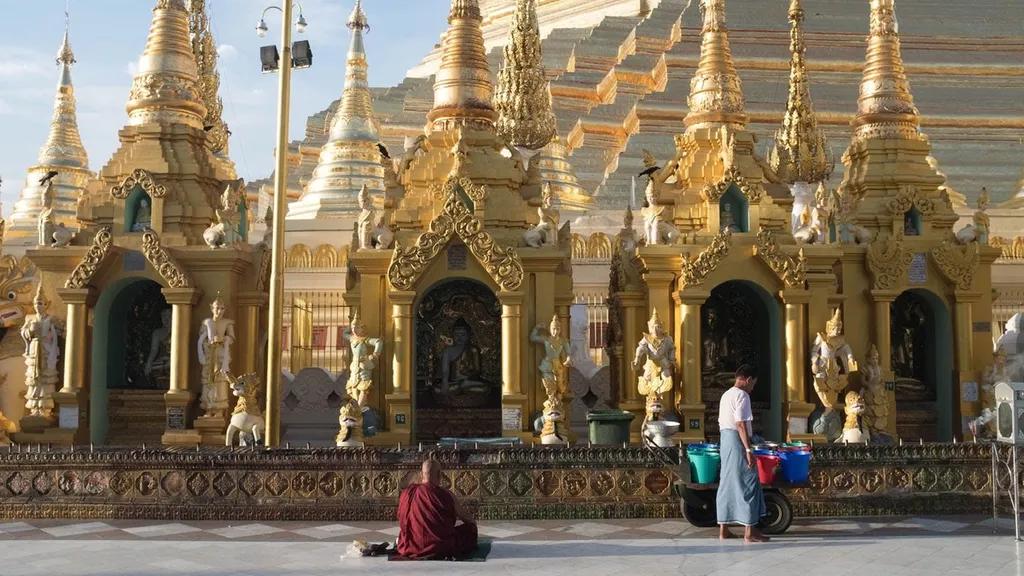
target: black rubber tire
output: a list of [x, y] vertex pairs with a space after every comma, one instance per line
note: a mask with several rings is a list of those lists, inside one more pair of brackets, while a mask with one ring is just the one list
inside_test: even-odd
[[691, 524], [696, 527], [703, 528], [708, 528], [717, 526], [717, 513], [714, 504], [707, 504], [703, 506], [689, 504], [681, 500], [681, 508], [684, 518]]
[[773, 535], [782, 534], [786, 532], [791, 525], [793, 517], [791, 504], [787, 497], [779, 492], [773, 490], [764, 492], [764, 496], [767, 514], [762, 520], [759, 525], [760, 529], [766, 534]]

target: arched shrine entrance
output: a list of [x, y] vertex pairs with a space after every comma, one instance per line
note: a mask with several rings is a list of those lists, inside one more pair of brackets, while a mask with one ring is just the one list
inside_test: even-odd
[[719, 436], [718, 417], [720, 396], [734, 384], [734, 372], [743, 363], [755, 365], [759, 371], [758, 384], [751, 397], [754, 420], [754, 432], [766, 438], [777, 440], [782, 438], [782, 352], [781, 345], [782, 337], [779, 306], [769, 293], [756, 284], [745, 281], [728, 281], [716, 287], [701, 308], [701, 386], [702, 400], [706, 407], [705, 418], [706, 437], [713, 438]]
[[95, 307], [95, 324], [93, 330], [91, 397], [91, 441], [115, 445], [159, 444], [165, 429], [165, 395], [170, 383], [171, 309], [164, 296], [160, 284], [144, 278], [125, 278], [104, 290]]
[[948, 308], [940, 298], [931, 292], [919, 289], [903, 292], [891, 305], [891, 355], [893, 372], [895, 376], [896, 424], [897, 435], [905, 440], [951, 441], [953, 432], [953, 329]]
[[417, 442], [435, 442], [444, 437], [461, 438], [498, 437], [502, 435], [502, 346], [501, 305], [493, 291], [482, 283], [466, 278], [456, 278], [439, 282], [426, 291], [415, 306], [415, 369], [413, 415], [413, 434]]

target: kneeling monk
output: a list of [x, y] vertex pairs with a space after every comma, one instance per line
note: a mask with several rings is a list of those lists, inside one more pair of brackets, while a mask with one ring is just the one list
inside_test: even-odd
[[[398, 512], [400, 530], [397, 542], [397, 550], [400, 555], [411, 558], [423, 559], [465, 556], [473, 552], [477, 545], [477, 528], [471, 516], [464, 511], [451, 493], [440, 485], [441, 467], [436, 461], [428, 460], [422, 464], [420, 483], [410, 485], [401, 493]], [[456, 525], [457, 520], [463, 523]]]

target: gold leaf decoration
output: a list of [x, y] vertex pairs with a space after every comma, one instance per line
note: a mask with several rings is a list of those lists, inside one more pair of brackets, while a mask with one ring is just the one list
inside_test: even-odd
[[773, 232], [766, 228], [762, 228], [757, 235], [756, 253], [779, 277], [784, 283], [787, 288], [804, 288], [806, 281], [806, 259], [801, 248], [796, 259], [782, 252]]
[[743, 196], [751, 203], [758, 203], [764, 196], [764, 188], [759, 184], [750, 183], [740, 172], [736, 167], [732, 166], [727, 169], [722, 179], [718, 183], [706, 185], [701, 192], [702, 198], [706, 201], [714, 203], [718, 202], [731, 186], [735, 184]]
[[111, 187], [111, 194], [114, 198], [121, 199], [126, 199], [136, 186], [141, 186], [144, 191], [152, 198], [161, 198], [166, 196], [166, 188], [156, 182], [153, 176], [149, 171], [142, 169], [136, 169], [117, 186]]
[[700, 286], [709, 274], [715, 270], [723, 259], [727, 256], [730, 250], [732, 237], [731, 232], [726, 230], [715, 236], [709, 246], [692, 259], [687, 255], [683, 254], [682, 279], [684, 288]]
[[898, 232], [876, 240], [869, 245], [866, 257], [866, 263], [873, 282], [873, 288], [879, 290], [895, 290], [903, 284], [907, 269], [913, 257], [910, 251], [904, 248], [904, 238], [902, 232]]
[[149, 230], [143, 233], [142, 250], [146, 258], [171, 288], [190, 288], [194, 286], [190, 277], [173, 257], [162, 247], [160, 239], [156, 232]]
[[113, 239], [110, 227], [102, 227], [93, 239], [93, 243], [87, 253], [74, 269], [63, 286], [68, 289], [81, 289], [87, 286], [107, 256], [113, 244]]
[[973, 242], [963, 245], [947, 240], [932, 250], [932, 256], [937, 266], [944, 276], [960, 290], [970, 290], [973, 284], [974, 276], [980, 260], [979, 244]]
[[905, 214], [913, 208], [915, 208], [923, 215], [928, 215], [933, 213], [935, 208], [934, 200], [926, 197], [916, 186], [904, 185], [900, 189], [896, 197], [889, 201], [888, 206], [891, 213], [895, 216], [901, 216]]
[[415, 246], [407, 248], [396, 245], [388, 271], [388, 279], [392, 286], [400, 290], [410, 290], [426, 268], [438, 255], [453, 237], [458, 237], [467, 247], [501, 289], [509, 291], [519, 289], [525, 276], [522, 263], [515, 248], [499, 246], [483, 228], [482, 224], [464, 204], [458, 192], [462, 186], [450, 186], [446, 183], [447, 196], [441, 211], [431, 222], [428, 231], [420, 235]]

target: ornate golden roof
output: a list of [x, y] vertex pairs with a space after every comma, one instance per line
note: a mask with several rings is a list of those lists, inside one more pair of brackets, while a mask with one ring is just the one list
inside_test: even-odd
[[371, 96], [368, 85], [368, 63], [362, 34], [370, 28], [361, 4], [358, 0], [347, 22], [351, 36], [343, 95], [333, 118], [328, 141], [321, 149], [318, 163], [300, 201], [292, 204], [289, 209], [288, 219], [353, 216], [359, 211], [358, 195], [362, 187], [366, 187], [375, 195], [385, 190], [384, 169], [381, 163], [381, 155], [377, 145], [380, 139], [373, 115]]
[[138, 71], [134, 78], [127, 106], [129, 125], [136, 126], [156, 121], [163, 123], [177, 123], [203, 129], [208, 110], [203, 102], [203, 88], [199, 81], [197, 67], [190, 40], [188, 12], [183, 0], [158, 0], [156, 5], [146, 46], [139, 62]]
[[509, 42], [504, 48], [504, 61], [498, 76], [498, 84], [494, 104], [499, 116], [497, 127], [498, 134], [513, 146], [534, 150], [542, 148], [551, 141], [556, 129], [555, 119], [551, 105], [551, 95], [542, 60], [541, 42], [535, 0], [518, 0], [514, 17], [509, 32]]
[[492, 104], [493, 88], [480, 25], [482, 20], [477, 0], [452, 0], [448, 22], [449, 28], [442, 43], [442, 61], [434, 81], [434, 105], [426, 117], [435, 129], [442, 129], [451, 123], [457, 124], [476, 123], [492, 127], [497, 115]]
[[815, 183], [827, 180], [834, 170], [834, 161], [823, 131], [819, 129], [810, 94], [805, 59], [806, 49], [803, 26], [805, 13], [800, 0], [790, 0], [789, 19], [791, 26], [791, 53], [789, 94], [782, 126], [776, 133], [774, 143], [769, 153], [769, 162], [772, 169], [783, 180], [791, 184], [797, 182]]
[[747, 120], [741, 82], [737, 74], [729, 45], [726, 15], [725, 0], [700, 0], [703, 17], [699, 66], [691, 81], [688, 100], [689, 112], [684, 120], [687, 128], [727, 125], [737, 128], [745, 127]]
[[919, 114], [912, 97], [902, 58], [898, 23], [895, 12], [895, 0], [870, 0], [870, 32], [858, 103], [858, 112], [853, 122], [856, 138], [882, 137], [918, 139]]
[[220, 78], [217, 69], [217, 47], [210, 28], [206, 5], [206, 0], [189, 0], [189, 28], [193, 52], [196, 63], [202, 100], [207, 110], [203, 125], [207, 130], [207, 143], [215, 154], [227, 154], [229, 129], [223, 119], [223, 104], [219, 94]]

